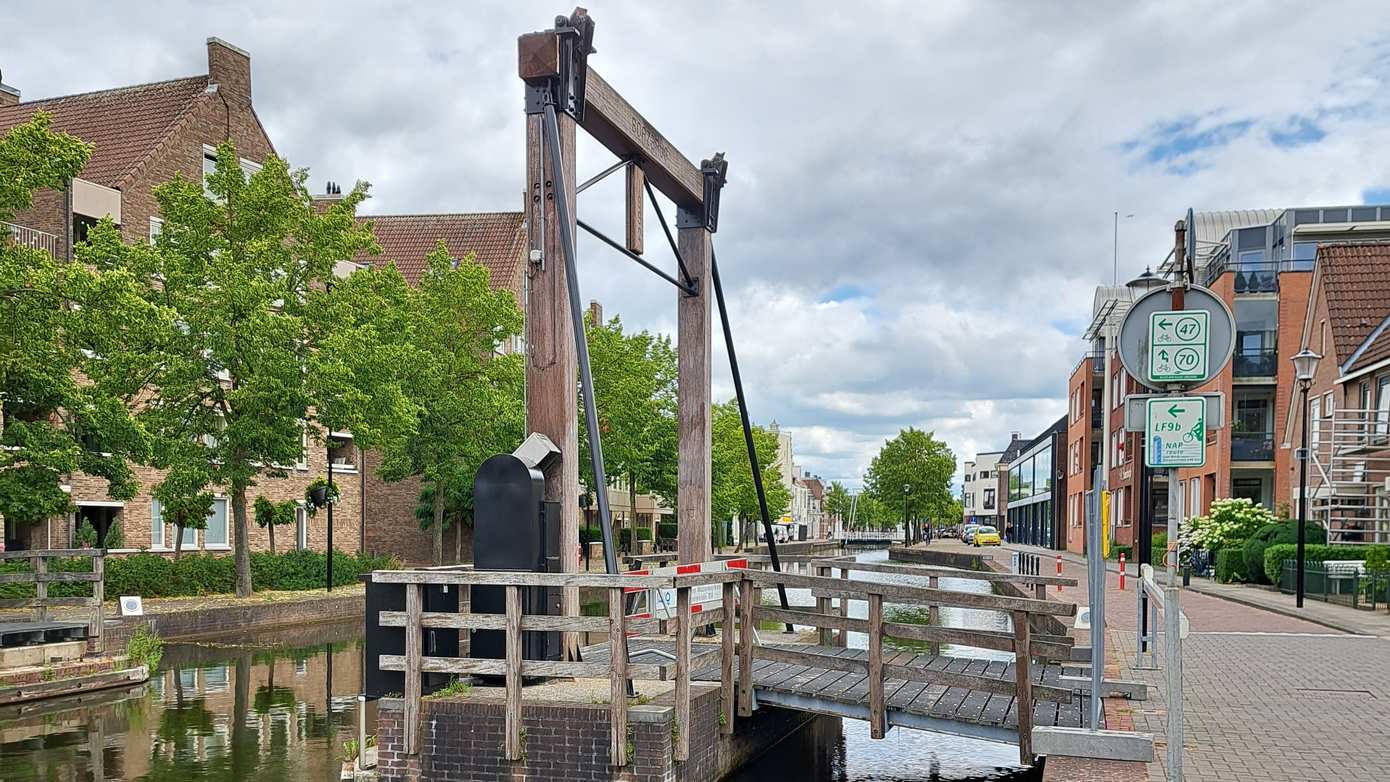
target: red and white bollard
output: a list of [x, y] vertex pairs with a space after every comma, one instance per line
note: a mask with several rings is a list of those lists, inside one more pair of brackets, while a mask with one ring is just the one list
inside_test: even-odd
[[1119, 556], [1119, 587], [1120, 591], [1125, 591], [1126, 569], [1126, 560], [1125, 553], [1121, 552]]
[[[1059, 553], [1056, 558], [1056, 575], [1060, 577], [1062, 574], [1062, 558]], [[1058, 584], [1055, 591], [1060, 592], [1062, 589], [1062, 585]]]

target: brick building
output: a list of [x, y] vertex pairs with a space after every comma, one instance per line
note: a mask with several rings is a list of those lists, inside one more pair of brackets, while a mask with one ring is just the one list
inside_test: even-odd
[[[1318, 249], [1302, 331], [1292, 348], [1307, 348], [1321, 356], [1309, 388], [1307, 408], [1311, 460], [1308, 471], [1309, 517], [1328, 528], [1329, 543], [1390, 543], [1390, 501], [1387, 497], [1387, 481], [1390, 477], [1390, 243], [1321, 244]], [[1283, 434], [1279, 449], [1290, 452], [1301, 446], [1303, 435], [1302, 400], [1295, 382], [1287, 405], [1278, 411]], [[1299, 486], [1299, 461], [1289, 458], [1279, 484], [1290, 487], [1286, 499], [1296, 512]]]
[[1063, 510], [1065, 521], [1062, 544], [1066, 550], [1084, 554], [1085, 545], [1086, 493], [1094, 489], [1094, 477], [1101, 458], [1104, 368], [1104, 355], [1092, 350], [1082, 356], [1068, 380], [1068, 417], [1064, 463], [1066, 478], [1066, 493]]
[[[160, 230], [161, 222], [153, 189], [177, 174], [196, 181], [213, 168], [217, 144], [232, 141], [248, 174], [257, 170], [275, 150], [253, 108], [250, 54], [224, 41], [210, 37], [206, 43], [208, 73], [147, 84], [24, 102], [15, 88], [0, 89], [0, 133], [31, 119], [38, 110], [51, 114], [53, 126], [93, 145], [92, 156], [82, 172], [64, 190], [39, 192], [31, 208], [16, 215], [10, 228], [17, 241], [47, 250], [59, 258], [72, 258], [72, 244], [82, 240], [90, 226], [108, 215], [119, 227], [125, 241], [146, 240]], [[128, 550], [173, 551], [175, 528], [166, 524], [148, 490], [163, 477], [160, 471], [138, 466], [134, 469], [142, 491], [129, 501], [111, 501], [104, 480], [84, 475], [70, 475], [69, 485], [76, 512], [43, 525], [6, 529], [6, 547], [68, 547], [76, 523], [89, 520], [102, 536], [113, 522], [121, 521]], [[363, 501], [360, 460], [349, 438], [334, 435], [326, 447], [311, 447], [306, 433], [306, 456], [283, 477], [261, 476], [249, 494], [249, 502], [261, 494], [275, 500], [302, 500], [308, 483], [325, 473], [330, 458], [334, 460], [342, 499], [335, 509], [335, 539], [343, 549], [355, 549], [360, 538]], [[218, 494], [210, 511], [207, 531], [185, 530], [183, 548], [226, 552], [232, 548], [230, 514], [227, 496]], [[277, 547], [326, 548], [325, 512], [310, 516], [301, 509], [294, 529], [277, 534]], [[251, 548], [268, 548], [268, 532], [251, 525]]]

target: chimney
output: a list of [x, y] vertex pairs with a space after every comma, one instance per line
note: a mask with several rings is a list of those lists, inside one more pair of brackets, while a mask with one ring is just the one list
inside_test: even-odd
[[207, 43], [209, 82], [217, 85], [218, 91], [230, 101], [234, 100], [246, 105], [251, 104], [251, 58], [248, 52], [219, 38], [209, 36]]
[[0, 107], [6, 107], [15, 105], [20, 102], [20, 91], [16, 88], [10, 86], [3, 83], [3, 74], [0, 74]]
[[591, 324], [597, 326], [604, 324], [602, 305], [596, 300], [591, 300], [589, 307], [589, 315]]

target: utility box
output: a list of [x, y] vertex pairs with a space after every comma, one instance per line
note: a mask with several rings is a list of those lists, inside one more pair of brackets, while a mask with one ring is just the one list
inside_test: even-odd
[[[403, 655], [405, 651], [405, 631], [399, 627], [381, 627], [378, 623], [379, 611], [405, 611], [405, 583], [374, 583], [367, 574], [365, 598], [365, 657], [363, 691], [370, 698], [380, 698], [387, 694], [404, 692], [404, 671], [384, 671], [379, 668], [380, 654]], [[458, 629], [438, 628], [424, 628], [421, 638], [422, 654], [433, 657], [458, 657], [460, 635]], [[460, 586], [432, 584], [424, 587], [422, 610], [426, 612], [458, 613]], [[421, 673], [422, 693], [429, 694], [447, 685], [452, 676], [444, 673]]]
[[[545, 479], [541, 472], [516, 455], [500, 453], [484, 462], [474, 478], [474, 568], [480, 571], [562, 572], [559, 503], [544, 501]], [[559, 660], [562, 652], [561, 633], [529, 631], [523, 634], [523, 658], [535, 660]], [[523, 614], [561, 614], [561, 590], [556, 588], [523, 587], [521, 592]], [[470, 652], [473, 657], [499, 659], [505, 658], [505, 636], [501, 630], [473, 630], [470, 637]], [[505, 588], [498, 586], [473, 586], [471, 595], [472, 613], [505, 614]]]

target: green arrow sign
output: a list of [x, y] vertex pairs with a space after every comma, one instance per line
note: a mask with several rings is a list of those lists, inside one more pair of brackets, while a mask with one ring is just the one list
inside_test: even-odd
[[1206, 449], [1205, 426], [1206, 399], [1202, 397], [1154, 397], [1146, 400], [1145, 457], [1147, 466], [1155, 468], [1204, 467]]
[[1155, 383], [1204, 381], [1207, 375], [1209, 347], [1208, 311], [1202, 310], [1170, 310], [1151, 313], [1149, 317], [1149, 379]]

